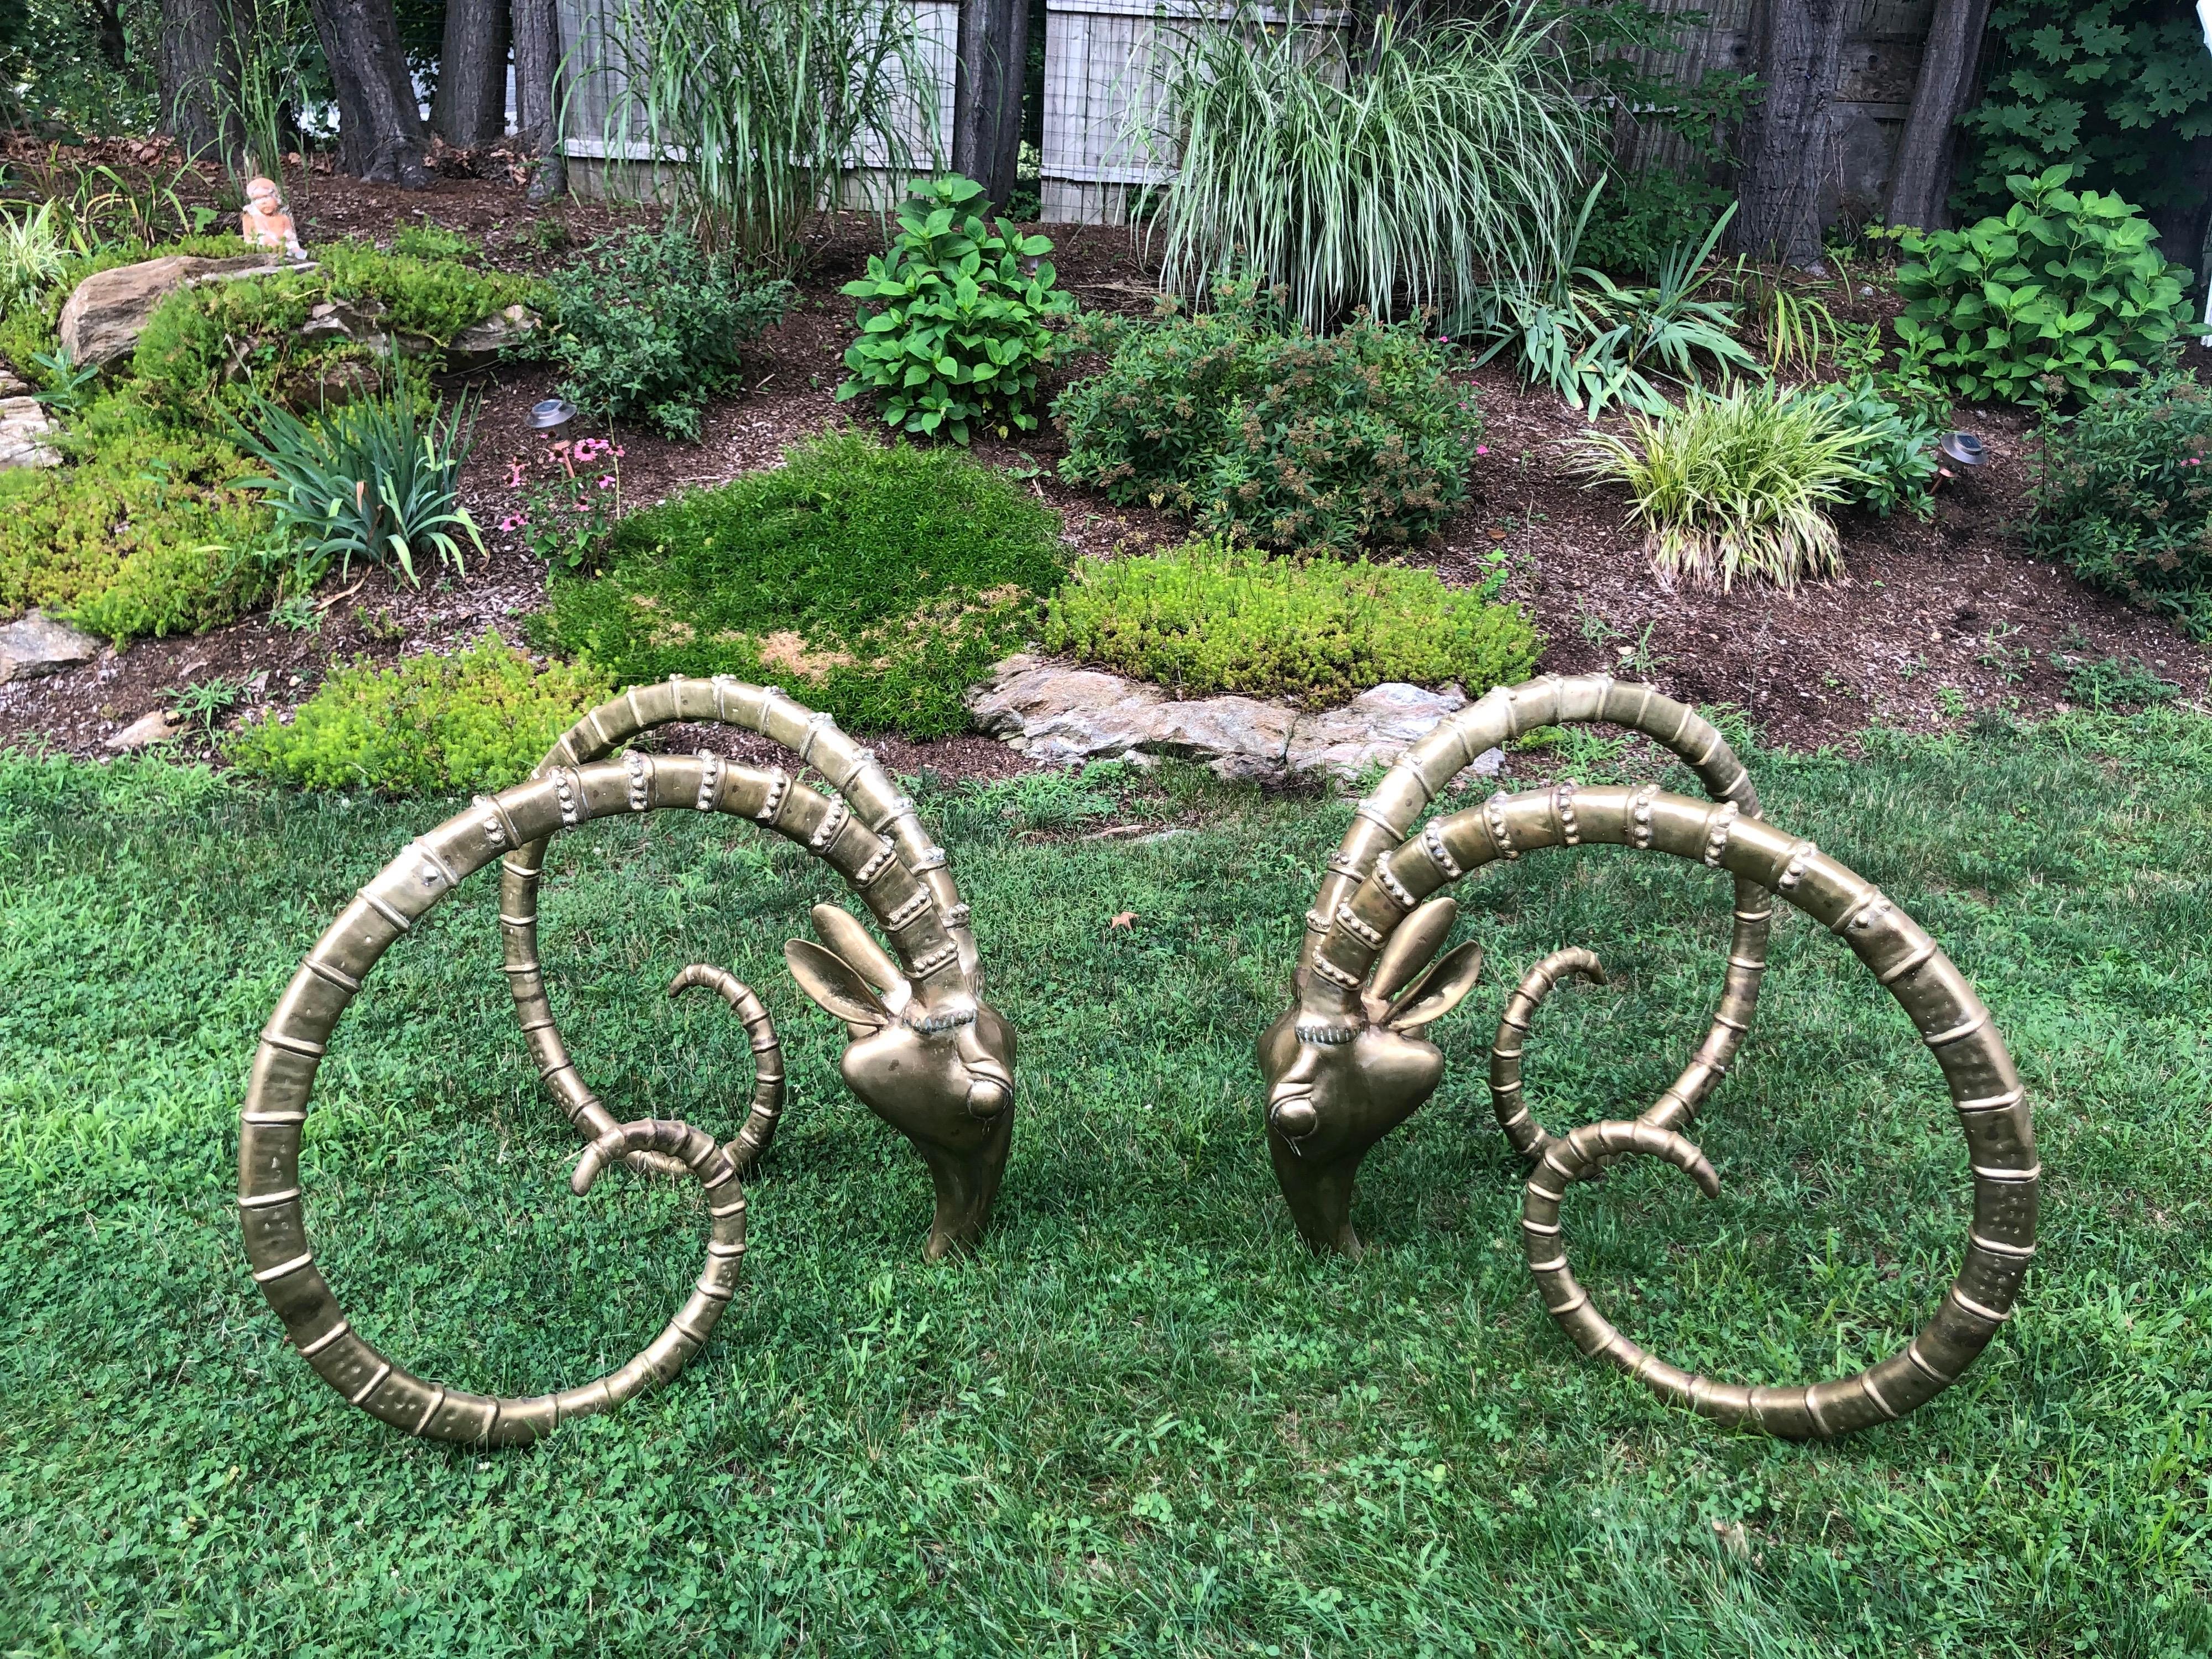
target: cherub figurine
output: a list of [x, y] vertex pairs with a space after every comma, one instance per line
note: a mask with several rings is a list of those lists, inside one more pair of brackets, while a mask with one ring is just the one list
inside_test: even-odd
[[241, 235], [248, 243], [303, 261], [307, 256], [297, 237], [294, 221], [284, 205], [278, 184], [265, 176], [255, 176], [246, 187], [246, 204], [241, 214]]

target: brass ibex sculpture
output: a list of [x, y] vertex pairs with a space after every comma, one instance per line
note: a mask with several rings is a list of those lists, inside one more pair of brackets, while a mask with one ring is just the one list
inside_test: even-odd
[[[1420, 1033], [1464, 995], [1479, 966], [1479, 948], [1465, 945], [1423, 974], [1456, 915], [1452, 899], [1431, 896], [1489, 864], [1549, 848], [1608, 843], [1691, 859], [1735, 877], [1734, 927], [1723, 999], [1706, 1040], [1683, 1074], [1636, 1121], [1593, 1123], [1556, 1139], [1535, 1123], [1523, 1097], [1519, 1056], [1534, 1012], [1560, 976], [1600, 972], [1589, 951], [1560, 951], [1527, 975], [1510, 1003], [1492, 1050], [1492, 1107], [1516, 1150], [1538, 1161], [1524, 1194], [1522, 1229], [1527, 1260], [1551, 1312], [1584, 1353], [1605, 1356], [1663, 1395], [1717, 1420], [1791, 1437], [1828, 1437], [1905, 1415], [1955, 1380], [2008, 1316], [2034, 1248], [2039, 1168], [2020, 1078], [1972, 988], [1923, 931], [1875, 887], [1805, 842], [1766, 826], [1746, 772], [1712, 725], [1645, 687], [1592, 678], [1546, 678], [1493, 692], [1448, 718], [1400, 759], [1358, 807], [1310, 912], [1297, 975], [1297, 1001], [1261, 1039], [1270, 1154], [1297, 1228], [1313, 1247], [1358, 1252], [1349, 1213], [1354, 1172], [1374, 1144], [1425, 1102], [1441, 1078], [1443, 1056]], [[1710, 1197], [1719, 1190], [1713, 1169], [1680, 1131], [1726, 1071], [1755, 1006], [1774, 897], [1778, 895], [1844, 939], [1911, 1017], [1944, 1073], [1968, 1144], [1976, 1200], [1964, 1267], [1929, 1323], [1900, 1353], [1852, 1376], [1807, 1388], [1751, 1388], [1690, 1375], [1641, 1350], [1600, 1316], [1569, 1269], [1559, 1219], [1565, 1189], [1612, 1158], [1644, 1153], [1681, 1167]], [[1540, 726], [1604, 721], [1653, 737], [1692, 766], [1713, 799], [1710, 803], [1642, 788], [1559, 787], [1491, 800], [1413, 830], [1428, 805], [1480, 754]]]
[[[536, 951], [537, 889], [551, 836], [598, 817], [672, 809], [748, 817], [806, 848], [845, 878], [892, 943], [887, 952], [847, 910], [817, 904], [812, 916], [823, 945], [789, 940], [785, 955], [802, 989], [849, 1027], [842, 1071], [857, 1096], [913, 1141], [933, 1176], [937, 1206], [927, 1249], [932, 1258], [973, 1241], [987, 1223], [1011, 1141], [1014, 1033], [985, 1000], [969, 920], [946, 862], [870, 752], [772, 687], [681, 679], [637, 688], [587, 715], [556, 744], [532, 779], [471, 806], [413, 843], [364, 887], [303, 960], [261, 1036], [241, 1119], [239, 1202], [253, 1274], [302, 1356], [353, 1404], [412, 1434], [458, 1442], [525, 1443], [672, 1376], [705, 1340], [732, 1292], [744, 1245], [745, 1200], [738, 1181], [772, 1138], [783, 1097], [780, 1046], [758, 1000], [725, 970], [696, 965], [678, 974], [671, 993], [700, 983], [720, 991], [747, 1024], [756, 1057], [755, 1103], [743, 1130], [726, 1147], [681, 1121], [617, 1121], [577, 1075], [553, 1021]], [[529, 1399], [483, 1397], [428, 1383], [397, 1367], [350, 1327], [314, 1259], [305, 1233], [299, 1163], [301, 1136], [316, 1071], [337, 1022], [379, 958], [465, 877], [500, 859], [507, 974], [540, 1073], [589, 1144], [570, 1183], [580, 1195], [615, 1159], [701, 1181], [712, 1223], [708, 1264], [692, 1295], [653, 1344], [620, 1369], [582, 1387]], [[818, 794], [779, 769], [763, 771], [710, 756], [600, 757], [641, 731], [675, 720], [724, 722], [768, 735], [823, 775], [837, 794]]]
[[[1589, 951], [1560, 951], [1528, 974], [1510, 1002], [1491, 1054], [1493, 1106], [1515, 1149], [1540, 1161], [1523, 1198], [1523, 1243], [1547, 1305], [1573, 1340], [1706, 1415], [1784, 1435], [1832, 1435], [1909, 1412], [1957, 1378], [2008, 1315], [2033, 1249], [2039, 1171], [2019, 1079], [1972, 989], [1923, 931], [1852, 872], [1763, 823], [1749, 779], [1712, 726], [1647, 689], [1598, 678], [1547, 678], [1484, 696], [1407, 752], [1359, 807], [1308, 917], [1295, 1005], [1261, 1039], [1271, 1157], [1297, 1229], [1315, 1248], [1358, 1251], [1349, 1214], [1353, 1176], [1369, 1149], [1434, 1091], [1443, 1060], [1421, 1034], [1466, 995], [1480, 968], [1480, 947], [1465, 944], [1430, 965], [1457, 918], [1442, 888], [1488, 863], [1547, 847], [1607, 842], [1693, 858], [1735, 877], [1735, 924], [1723, 1000], [1705, 1042], [1677, 1081], [1637, 1121], [1592, 1123], [1557, 1139], [1537, 1125], [1522, 1095], [1520, 1048], [1541, 1000], [1561, 976], [1601, 975]], [[1011, 1143], [1015, 1036], [988, 1002], [969, 917], [945, 860], [869, 752], [773, 688], [678, 678], [633, 690], [587, 715], [556, 744], [531, 781], [475, 805], [410, 846], [364, 888], [304, 959], [262, 1036], [241, 1121], [240, 1204], [253, 1275], [313, 1369], [354, 1404], [411, 1433], [462, 1442], [523, 1443], [673, 1376], [705, 1340], [732, 1291], [745, 1241], [741, 1179], [770, 1144], [784, 1103], [780, 1043], [757, 997], [723, 969], [690, 966], [669, 987], [715, 989], [746, 1024], [757, 1063], [751, 1113], [726, 1146], [681, 1121], [617, 1121], [578, 1076], [553, 1020], [537, 951], [537, 890], [551, 836], [595, 817], [674, 808], [749, 817], [805, 847], [846, 878], [892, 945], [887, 951], [848, 910], [814, 906], [817, 944], [788, 940], [785, 957], [804, 991], [849, 1028], [842, 1072], [857, 1096], [915, 1143], [935, 1183], [930, 1257], [972, 1243], [987, 1223]], [[299, 1172], [300, 1138], [316, 1069], [337, 1021], [381, 954], [460, 881], [498, 858], [507, 975], [541, 1075], [588, 1143], [570, 1184], [580, 1194], [612, 1160], [702, 1182], [712, 1224], [708, 1264], [693, 1294], [653, 1345], [608, 1376], [556, 1395], [507, 1400], [452, 1391], [400, 1370], [349, 1327], [306, 1242]], [[1751, 1389], [1690, 1376], [1644, 1353], [1598, 1315], [1568, 1270], [1558, 1217], [1565, 1188], [1608, 1160], [1640, 1152], [1674, 1163], [1713, 1194], [1716, 1174], [1680, 1130], [1725, 1072], [1755, 1006], [1773, 897], [1779, 894], [1842, 935], [1912, 1017], [1947, 1076], [1972, 1152], [1976, 1201], [1966, 1265], [1932, 1322], [1899, 1355], [1851, 1378], [1803, 1389]], [[1716, 804], [1642, 789], [1559, 787], [1491, 801], [1412, 831], [1423, 811], [1479, 753], [1536, 726], [1595, 720], [1648, 733], [1691, 763]], [[722, 722], [764, 734], [822, 773], [835, 796], [714, 756], [603, 757], [641, 732], [675, 720]]]

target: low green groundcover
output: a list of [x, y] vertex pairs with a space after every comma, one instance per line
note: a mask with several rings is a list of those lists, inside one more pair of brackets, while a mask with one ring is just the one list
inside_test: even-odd
[[1473, 694], [1527, 678], [1540, 652], [1540, 640], [1522, 608], [1494, 601], [1495, 581], [1474, 589], [1448, 587], [1431, 571], [1360, 562], [1274, 560], [1214, 539], [1200, 539], [1158, 555], [1085, 563], [1051, 603], [1044, 631], [1046, 646], [1193, 693], [1236, 692], [1326, 702], [1343, 700], [1382, 682], [1459, 683]]
[[541, 666], [488, 632], [475, 647], [451, 656], [421, 655], [382, 670], [363, 660], [333, 674], [287, 723], [268, 719], [247, 726], [227, 745], [230, 760], [247, 771], [312, 788], [370, 787], [392, 794], [502, 788], [525, 777], [571, 723], [613, 693], [611, 683], [589, 667], [556, 662]]
[[1065, 569], [1056, 515], [1008, 477], [955, 453], [878, 445], [872, 437], [846, 432], [794, 447], [784, 467], [680, 496], [623, 520], [611, 535], [606, 574], [595, 579], [556, 579], [537, 636], [546, 647], [592, 661], [620, 684], [720, 672], [778, 684], [854, 728], [934, 737], [967, 726], [962, 693], [1034, 629], [1039, 599], [1057, 587]]

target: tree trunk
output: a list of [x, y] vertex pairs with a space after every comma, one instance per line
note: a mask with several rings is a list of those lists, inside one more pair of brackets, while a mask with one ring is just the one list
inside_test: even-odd
[[95, 15], [98, 40], [103, 59], [110, 69], [121, 72], [127, 67], [127, 41], [124, 25], [113, 0], [89, 0]]
[[229, 8], [221, 0], [163, 0], [156, 68], [161, 125], [188, 158], [218, 159], [228, 164], [235, 155], [239, 140], [234, 111], [238, 87], [238, 58]]
[[1023, 96], [1026, 78], [1029, 9], [1026, 0], [963, 0], [957, 25], [956, 90], [952, 133], [952, 168], [981, 184], [994, 209], [1003, 207], [1012, 192], [1018, 161]]
[[539, 205], [565, 194], [567, 187], [562, 125], [562, 68], [563, 51], [556, 0], [511, 0], [511, 27], [514, 47], [517, 128], [526, 149], [536, 158], [527, 186], [526, 201]]
[[1979, 52], [1991, 0], [1937, 0], [1907, 118], [1900, 137], [1884, 213], [1888, 223], [1931, 231], [1947, 227], [1958, 121], [1975, 97]]
[[1820, 196], [1834, 162], [1831, 111], [1839, 77], [1844, 37], [1851, 7], [1844, 0], [1758, 0], [1751, 22], [1754, 67], [1765, 89], [1745, 120], [1739, 213], [1732, 226], [1731, 246], [1740, 252], [1773, 254], [1795, 265], [1816, 266], [1822, 258]]
[[339, 170], [364, 180], [398, 183], [407, 188], [422, 188], [429, 182], [422, 161], [427, 136], [398, 33], [392, 0], [310, 0], [313, 21], [335, 82], [339, 118]]
[[508, 18], [507, 0], [447, 0], [437, 89], [433, 106], [432, 127], [449, 144], [465, 150], [495, 143], [504, 136]]

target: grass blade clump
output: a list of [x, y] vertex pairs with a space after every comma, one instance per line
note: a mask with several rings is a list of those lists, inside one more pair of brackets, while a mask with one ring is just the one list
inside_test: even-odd
[[609, 155], [641, 145], [656, 165], [641, 170], [637, 186], [652, 196], [672, 189], [707, 247], [743, 267], [786, 270], [798, 259], [799, 231], [817, 210], [839, 204], [843, 179], [865, 159], [897, 173], [933, 159], [937, 113], [914, 8], [904, 0], [626, 0], [608, 19], [604, 38], [616, 87], [603, 129]]
[[421, 585], [415, 559], [424, 556], [459, 571], [465, 564], [457, 531], [483, 551], [482, 537], [458, 493], [459, 471], [474, 442], [474, 414], [465, 393], [448, 414], [420, 417], [404, 371], [388, 392], [365, 398], [307, 422], [257, 393], [249, 425], [236, 426], [234, 439], [270, 472], [244, 482], [265, 494], [297, 551], [299, 586], [310, 586], [334, 559], [347, 571], [354, 559], [397, 567], [410, 585]]
[[1050, 604], [1045, 629], [1046, 647], [1195, 695], [1226, 692], [1285, 696], [1319, 704], [1343, 701], [1382, 683], [1459, 684], [1473, 694], [1527, 678], [1540, 654], [1540, 641], [1521, 608], [1495, 602], [1496, 580], [1474, 588], [1449, 588], [1432, 572], [1366, 562], [1272, 560], [1215, 538], [1203, 538], [1164, 553], [1084, 564]]
[[556, 580], [538, 634], [546, 644], [598, 663], [619, 683], [721, 673], [776, 684], [852, 728], [933, 737], [967, 728], [962, 694], [1032, 630], [1038, 599], [1058, 586], [1064, 570], [1058, 516], [1005, 475], [955, 452], [881, 446], [866, 435], [844, 432], [793, 448], [785, 466], [678, 496], [620, 521], [610, 538], [606, 574], [592, 580]]
[[1828, 514], [1863, 476], [1853, 461], [1867, 434], [1850, 423], [1845, 406], [1831, 396], [1763, 383], [1716, 394], [1692, 388], [1683, 406], [1659, 415], [1631, 414], [1628, 438], [1595, 433], [1583, 439], [1584, 470], [1595, 479], [1621, 483], [1631, 494], [1630, 523], [1644, 528], [1645, 549], [1656, 571], [1729, 588], [1740, 575], [1760, 578], [1787, 586], [1806, 576], [1837, 574], [1843, 569], [1839, 538]]
[[[1485, 270], [1536, 270], [1552, 264], [1581, 173], [1584, 120], [1571, 97], [1558, 45], [1523, 15], [1480, 27], [1453, 21], [1413, 31], [1383, 14], [1370, 49], [1348, 61], [1339, 31], [1310, 27], [1293, 5], [1288, 24], [1268, 25], [1249, 12], [1198, 30], [1169, 56], [1164, 88], [1175, 181], [1162, 210], [1163, 285], [1171, 292], [1200, 293], [1217, 272], [1247, 264], [1288, 288], [1295, 314], [1318, 330], [1362, 306], [1381, 319], [1451, 303]], [[1141, 99], [1133, 112], [1152, 119]]]

